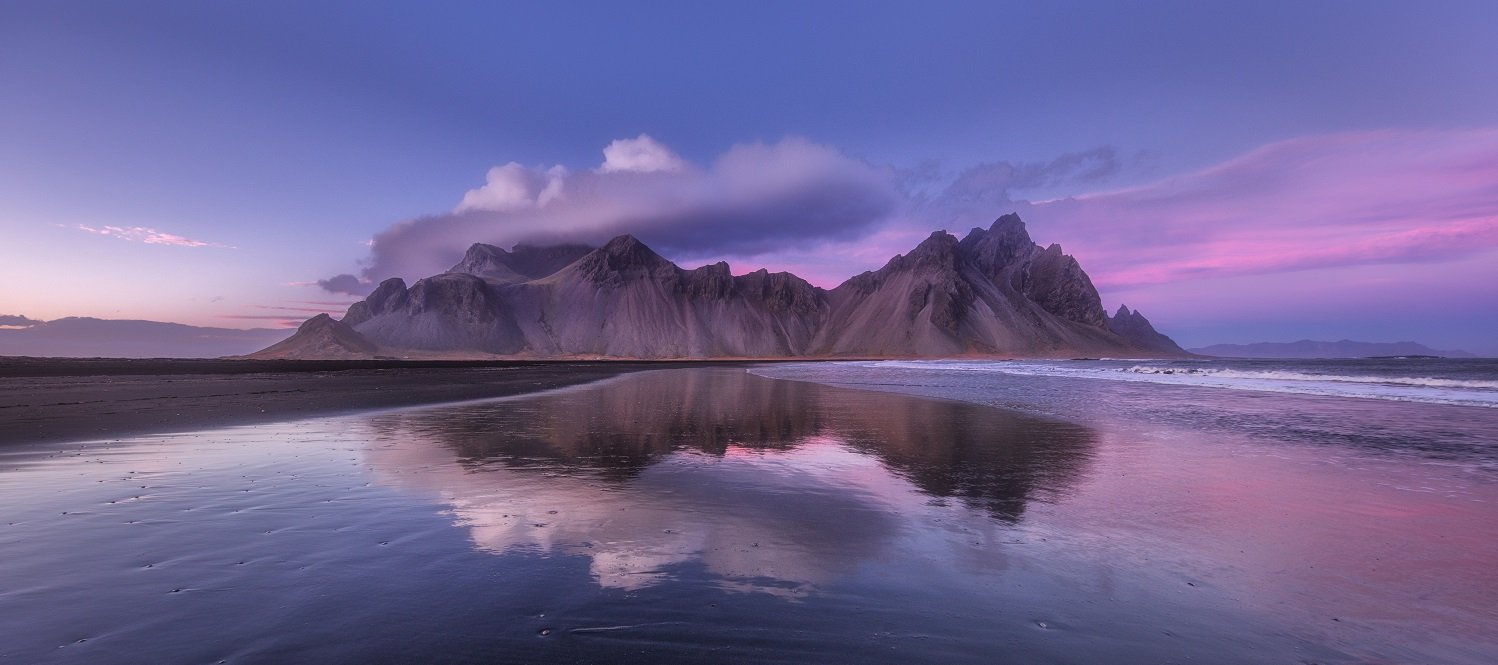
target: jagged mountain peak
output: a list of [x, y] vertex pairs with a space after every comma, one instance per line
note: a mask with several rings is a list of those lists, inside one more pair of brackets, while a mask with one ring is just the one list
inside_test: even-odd
[[476, 241], [466, 250], [462, 259], [448, 272], [468, 272], [461, 269], [462, 266], [480, 264], [488, 262], [498, 262], [503, 265], [509, 256], [509, 252], [501, 247]]
[[896, 272], [911, 270], [956, 270], [959, 262], [959, 241], [944, 229], [932, 233], [908, 253], [894, 256], [876, 273], [864, 273], [864, 275], [873, 275], [881, 280]]
[[480, 242], [475, 242], [469, 247], [465, 253], [465, 259], [472, 257], [499, 256], [504, 256], [510, 254], [505, 249], [492, 245]]
[[446, 272], [473, 275], [491, 283], [518, 283], [545, 277], [553, 274], [592, 251], [593, 247], [577, 244], [566, 244], [547, 246], [517, 244], [510, 250], [483, 243], [474, 243], [469, 248], [462, 259]]
[[652, 268], [664, 265], [675, 265], [666, 259], [632, 235], [626, 234], [613, 238], [600, 248], [597, 253], [607, 257], [612, 265], [619, 267], [639, 266]]
[[1026, 240], [1030, 240], [1026, 225], [1017, 213], [1012, 212], [999, 216], [991, 225], [989, 231], [995, 233], [1022, 235]]
[[979, 269], [993, 277], [1010, 265], [1025, 258], [1038, 249], [1027, 232], [1025, 225], [1016, 214], [1011, 213], [999, 217], [988, 229], [974, 228], [961, 240], [961, 247]]
[[693, 270], [690, 272], [698, 272], [714, 274], [731, 275], [731, 269], [729, 264], [725, 261], [721, 261], [711, 264], [707, 264]]
[[1138, 347], [1147, 351], [1176, 355], [1188, 353], [1170, 338], [1158, 332], [1144, 315], [1137, 310], [1132, 310], [1121, 304], [1115, 314], [1106, 319], [1106, 328]]
[[[932, 232], [907, 254], [897, 255], [877, 271], [864, 273], [827, 292], [790, 273], [759, 270], [735, 277], [726, 261], [683, 270], [631, 235], [620, 235], [598, 248], [517, 246], [510, 251], [476, 242], [454, 270], [407, 284], [399, 278], [383, 281], [367, 299], [351, 306], [342, 324], [393, 354], [415, 353], [639, 357], [936, 357], [960, 355], [1041, 356], [1176, 354], [1181, 350], [1127, 307], [1110, 318], [1082, 267], [1055, 244], [1042, 248], [1031, 240], [1022, 220], [1010, 213], [960, 239], [945, 231]], [[297, 337], [326, 336], [326, 321]], [[332, 348], [320, 342], [303, 348]]]
[[656, 277], [666, 279], [679, 279], [680, 268], [655, 252], [632, 235], [626, 234], [615, 237], [599, 248], [587, 254], [574, 264], [575, 270], [593, 283], [619, 285], [635, 280]]
[[645, 252], [653, 256], [657, 256], [650, 248], [631, 234], [622, 234], [611, 239], [601, 247], [602, 251], [615, 255], [628, 255]]
[[911, 256], [922, 254], [945, 254], [954, 253], [958, 246], [959, 242], [957, 238], [945, 230], [939, 230], [933, 232], [914, 249], [910, 252]]

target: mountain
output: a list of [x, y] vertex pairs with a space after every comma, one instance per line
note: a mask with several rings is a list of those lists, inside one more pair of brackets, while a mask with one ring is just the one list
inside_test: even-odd
[[181, 324], [136, 320], [115, 320], [80, 317], [72, 317], [43, 322], [19, 317], [4, 317], [10, 323], [0, 327], [0, 356], [155, 358], [201, 358], [246, 354], [287, 337], [291, 333], [284, 329], [255, 329], [245, 330], [190, 326]]
[[1117, 312], [1107, 319], [1107, 328], [1141, 348], [1169, 355], [1179, 353], [1181, 349], [1173, 340], [1155, 330], [1148, 320], [1139, 312], [1130, 310], [1125, 306], [1121, 305]]
[[587, 245], [569, 244], [546, 247], [519, 245], [509, 251], [490, 245], [479, 243], [473, 245], [462, 260], [447, 272], [474, 275], [490, 283], [499, 284], [518, 283], [551, 275], [594, 250]]
[[1213, 356], [1235, 358], [1355, 358], [1399, 356], [1435, 356], [1453, 358], [1468, 358], [1476, 356], [1465, 351], [1455, 350], [1437, 350], [1415, 342], [1378, 343], [1353, 341], [1344, 339], [1336, 342], [1304, 340], [1286, 343], [1271, 342], [1244, 344], [1221, 344], [1192, 349], [1192, 353]]
[[420, 280], [409, 288], [398, 277], [381, 283], [365, 301], [352, 305], [342, 322], [384, 348], [434, 352], [540, 356], [687, 357], [772, 357], [809, 355], [812, 336], [826, 314], [826, 293], [789, 273], [757, 272], [734, 277], [725, 262], [684, 271], [627, 234], [587, 253], [549, 275], [526, 281], [486, 278], [495, 274], [484, 261], [496, 254], [496, 248], [476, 244], [450, 272]]
[[304, 322], [292, 336], [256, 353], [257, 357], [272, 359], [295, 358], [341, 359], [360, 359], [375, 356], [380, 349], [349, 326], [324, 314], [319, 314]]
[[1129, 346], [1106, 328], [1106, 317], [1096, 290], [1073, 258], [1062, 253], [1058, 244], [1042, 249], [1031, 241], [1019, 217], [1007, 214], [986, 230], [974, 228], [962, 241], [943, 231], [934, 233], [908, 254], [894, 257], [880, 270], [856, 276], [828, 293], [833, 312], [815, 347], [821, 354], [865, 356], [947, 356], [972, 354], [1067, 355], [1119, 352]]
[[895, 256], [880, 270], [863, 273], [828, 291], [791, 274], [761, 270], [735, 277], [725, 262], [688, 270], [673, 264], [630, 235], [619, 236], [600, 248], [518, 246], [509, 251], [476, 243], [451, 270], [408, 285], [399, 277], [384, 281], [364, 300], [351, 306], [341, 321], [313, 319], [288, 340], [251, 357], [367, 357], [373, 355], [684, 358], [1033, 356], [1118, 355], [1185, 355], [1184, 351], [1158, 332], [1142, 316], [1122, 308], [1117, 316], [1108, 317], [1088, 276], [1057, 244], [1042, 248], [1031, 240], [1021, 219], [1007, 214], [987, 229], [974, 228], [961, 240], [941, 230], [907, 254]]

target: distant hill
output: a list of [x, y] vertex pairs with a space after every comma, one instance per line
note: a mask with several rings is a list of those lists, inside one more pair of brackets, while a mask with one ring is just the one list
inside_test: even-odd
[[158, 358], [211, 358], [249, 353], [290, 336], [293, 331], [284, 329], [255, 329], [245, 330], [190, 326], [181, 324], [138, 320], [115, 320], [79, 317], [72, 317], [43, 322], [19, 316], [7, 316], [5, 327], [0, 328], [0, 356]]
[[1339, 341], [1323, 341], [1303, 340], [1288, 343], [1272, 342], [1245, 344], [1222, 344], [1190, 349], [1192, 353], [1211, 356], [1234, 358], [1362, 358], [1380, 356], [1435, 356], [1453, 358], [1468, 358], [1476, 356], [1465, 351], [1455, 350], [1437, 350], [1415, 342], [1362, 342], [1343, 339]]
[[384, 281], [364, 300], [352, 305], [340, 321], [324, 315], [308, 320], [292, 338], [252, 355], [257, 358], [353, 358], [386, 355], [679, 358], [740, 357], [951, 357], [1181, 356], [1186, 354], [1138, 313], [1122, 307], [1114, 317], [1104, 311], [1098, 293], [1076, 260], [1054, 244], [1044, 247], [1033, 242], [1020, 218], [1011, 214], [960, 238], [940, 230], [906, 254], [893, 257], [883, 268], [855, 276], [832, 290], [821, 289], [790, 273], [760, 271], [734, 276], [725, 262], [688, 270], [675, 265], [630, 235], [619, 236], [603, 246], [516, 247], [511, 250], [476, 243], [450, 271], [407, 284], [398, 277]]

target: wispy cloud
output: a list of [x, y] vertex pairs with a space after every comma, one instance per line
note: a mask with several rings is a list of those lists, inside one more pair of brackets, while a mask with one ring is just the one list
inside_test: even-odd
[[329, 307], [341, 309], [347, 307], [360, 299], [359, 297], [349, 296], [346, 300], [336, 301], [289, 301], [293, 304], [308, 305], [313, 305]]
[[98, 227], [81, 224], [77, 224], [71, 227], [67, 227], [93, 234], [149, 244], [196, 248], [201, 247], [232, 248], [222, 244], [197, 240], [147, 227], [126, 227], [107, 225]]
[[1313, 136], [1270, 144], [1213, 167], [1143, 186], [1034, 204], [1026, 216], [1044, 227], [1046, 237], [1061, 241], [1080, 256], [1100, 287], [1130, 287], [1198, 279], [1362, 265], [1441, 262], [1498, 248], [1498, 130], [1384, 131]]
[[347, 308], [347, 304], [339, 306], [313, 307], [279, 306], [263, 305], [250, 305], [255, 309], [280, 311], [291, 313], [332, 313], [341, 312]]
[[349, 303], [310, 301], [292, 301], [287, 305], [268, 305], [250, 304], [243, 306], [250, 310], [256, 310], [265, 313], [244, 313], [218, 314], [215, 318], [227, 320], [267, 321], [279, 322], [282, 327], [295, 327], [310, 316], [318, 314], [328, 314], [339, 317], [345, 311]]
[[280, 323], [280, 327], [297, 327], [303, 322], [304, 318], [294, 315], [252, 315], [230, 314], [221, 314], [214, 317], [218, 319], [232, 320], [273, 321]]

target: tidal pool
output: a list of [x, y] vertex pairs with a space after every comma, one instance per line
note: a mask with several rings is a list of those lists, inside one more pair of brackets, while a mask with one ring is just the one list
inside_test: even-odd
[[960, 402], [768, 379], [731, 368], [638, 373], [587, 386], [520, 398], [131, 439], [11, 448], [0, 454], [0, 658], [17, 663], [380, 662], [1366, 662], [1484, 662], [1494, 655], [1495, 527], [1492, 484], [1432, 488], [1434, 470], [1390, 463], [1330, 464], [1317, 450], [1280, 443], [1201, 441], [1188, 431], [1084, 425]]

